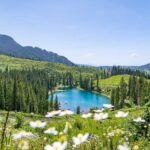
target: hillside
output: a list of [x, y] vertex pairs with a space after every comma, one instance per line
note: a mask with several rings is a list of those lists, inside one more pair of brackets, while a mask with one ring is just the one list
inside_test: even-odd
[[26, 58], [37, 60], [47, 61], [52, 62], [56, 62], [61, 63], [72, 66], [73, 65], [75, 64], [73, 63], [65, 57], [63, 56], [61, 56], [55, 53], [47, 51], [37, 47], [26, 46], [24, 47], [17, 43], [14, 39], [9, 36], [5, 35], [1, 35], [0, 33], [0, 54], [8, 55], [17, 57]]
[[61, 63], [57, 63], [42, 61], [37, 61], [28, 59], [18, 58], [2, 55], [0, 55], [0, 69], [3, 70], [8, 66], [10, 70], [11, 69], [18, 69], [16, 70], [25, 69], [32, 69], [33, 67], [38, 69], [42, 69], [47, 71], [49, 72], [53, 71], [62, 72], [78, 72], [82, 71], [83, 73], [91, 75], [92, 74], [97, 72], [101, 72], [101, 70], [99, 70], [95, 67], [73, 66], [71, 66], [65, 65]]
[[108, 85], [115, 86], [119, 85], [121, 78], [124, 77], [125, 82], [128, 83], [129, 77], [129, 75], [117, 75], [110, 77], [106, 79], [100, 79], [99, 84], [101, 85], [105, 85], [108, 86], [106, 85], [110, 86]]
[[148, 70], [150, 70], [150, 62], [149, 64], [143, 65], [139, 67], [139, 69]]

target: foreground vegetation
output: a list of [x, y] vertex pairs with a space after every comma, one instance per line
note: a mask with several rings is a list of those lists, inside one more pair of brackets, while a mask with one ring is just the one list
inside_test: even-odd
[[[128, 113], [127, 115], [123, 116], [117, 116], [117, 111], [104, 110], [103, 114], [108, 114], [108, 118], [98, 119], [92, 117], [87, 117], [80, 115], [68, 115], [60, 117], [44, 118], [46, 117], [38, 115], [32, 114], [27, 114], [10, 112], [9, 118], [6, 127], [6, 132], [4, 137], [3, 146], [4, 144], [3, 150], [31, 149], [37, 150], [41, 150], [46, 149], [46, 145], [52, 145], [55, 141], [62, 143], [67, 142], [66, 149], [72, 149], [74, 144], [74, 149], [87, 150], [122, 150], [121, 147], [126, 148], [127, 150], [131, 149], [136, 150], [146, 150], [150, 149], [150, 142], [149, 144], [150, 136], [150, 112], [146, 111], [146, 108], [136, 107], [138, 108], [126, 109], [121, 110]], [[2, 135], [3, 131], [3, 126], [5, 121], [7, 112], [3, 111], [0, 111], [0, 128], [1, 128], [0, 132]], [[84, 137], [80, 136], [80, 142], [75, 143], [75, 138], [78, 134], [88, 135], [84, 140], [81, 140]], [[41, 120], [44, 125], [35, 127], [30, 123], [38, 120]], [[142, 118], [142, 120], [137, 120], [138, 116]], [[56, 143], [57, 147], [60, 144]], [[101, 112], [96, 114], [102, 114]], [[51, 128], [54, 127], [54, 129]]]

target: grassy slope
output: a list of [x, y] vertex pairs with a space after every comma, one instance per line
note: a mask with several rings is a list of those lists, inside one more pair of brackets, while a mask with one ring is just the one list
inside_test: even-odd
[[117, 76], [113, 76], [109, 78], [105, 79], [101, 79], [99, 82], [100, 85], [104, 85], [109, 86], [107, 85], [115, 86], [119, 85], [121, 78], [123, 77], [126, 83], [128, 83], [129, 77], [129, 75], [115, 75]]
[[9, 69], [18, 69], [16, 70], [23, 69], [30, 69], [28, 68], [32, 69], [33, 67], [35, 68], [47, 70], [48, 72], [53, 71], [61, 72], [65, 71], [64, 72], [68, 71], [73, 72], [79, 72], [80, 70], [84, 73], [90, 75], [98, 71], [101, 71], [99, 70], [95, 67], [82, 67], [72, 66], [68, 66], [63, 64], [57, 63], [52, 63], [44, 61], [38, 61], [27, 59], [19, 58], [9, 57], [11, 56], [0, 55], [0, 69], [4, 70], [8, 65]]
[[[100, 79], [99, 82], [100, 86], [118, 86], [120, 83], [122, 76], [127, 84], [128, 84], [129, 79], [130, 75], [116, 75], [111, 77], [110, 77], [106, 79]], [[150, 80], [146, 79], [149, 83], [150, 81]]]
[[[106, 79], [100, 79], [99, 82], [99, 86], [100, 86], [102, 90], [102, 94], [106, 95], [106, 96], [110, 97], [111, 91], [111, 89], [117, 87], [120, 83], [122, 76], [127, 84], [128, 84], [129, 79], [130, 75], [116, 75], [111, 77], [110, 77]], [[150, 81], [150, 80], [146, 79], [149, 83]], [[96, 82], [95, 80], [95, 84], [96, 86]]]
[[[110, 97], [111, 93], [111, 89], [117, 87], [119, 84], [122, 77], [124, 77], [125, 82], [128, 83], [129, 77], [129, 75], [117, 75], [104, 79], [100, 79], [99, 82], [99, 86], [101, 89], [102, 90], [101, 93], [102, 94], [108, 97]], [[94, 82], [95, 84], [96, 87], [96, 81]]]

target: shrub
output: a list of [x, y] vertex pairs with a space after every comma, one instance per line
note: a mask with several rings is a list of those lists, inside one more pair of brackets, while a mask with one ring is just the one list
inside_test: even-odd
[[16, 116], [16, 123], [15, 128], [19, 128], [23, 125], [24, 121], [24, 115], [23, 117], [22, 113], [17, 113]]
[[81, 113], [80, 108], [80, 106], [78, 106], [76, 112], [78, 114], [80, 114]]
[[84, 129], [83, 128], [83, 125], [81, 121], [81, 119], [80, 121], [79, 119], [75, 121], [74, 126], [76, 128], [80, 130]]

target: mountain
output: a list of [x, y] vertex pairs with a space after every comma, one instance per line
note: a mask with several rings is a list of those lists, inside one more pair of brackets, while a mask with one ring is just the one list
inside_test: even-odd
[[[121, 65], [117, 66], [118, 67], [124, 68], [135, 69], [141, 69], [139, 67], [141, 66], [119, 66]], [[108, 70], [112, 69], [113, 66], [99, 66], [99, 68]], [[114, 66], [115, 66], [115, 65], [114, 64]]]
[[144, 70], [150, 70], [150, 63], [148, 63], [148, 64], [140, 66], [137, 68]]
[[[118, 66], [124, 68], [128, 68], [132, 70], [137, 70], [146, 71], [150, 71], [150, 62], [149, 64], [138, 66]], [[109, 70], [114, 66], [101, 66], [98, 68]]]
[[16, 57], [26, 58], [30, 59], [46, 61], [53, 62], [61, 63], [72, 66], [76, 64], [73, 63], [65, 57], [63, 56], [61, 56], [56, 53], [55, 53], [48, 51], [42, 49], [37, 47], [27, 46], [24, 47], [19, 44], [11, 37], [6, 35], [1, 35], [0, 33], [0, 54], [8, 55]]

